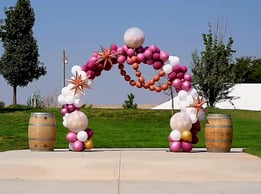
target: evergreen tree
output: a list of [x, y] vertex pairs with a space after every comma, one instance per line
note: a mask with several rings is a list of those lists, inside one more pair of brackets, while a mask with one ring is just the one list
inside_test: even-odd
[[37, 42], [33, 36], [33, 32], [32, 30], [35, 20], [35, 16], [33, 8], [31, 7], [30, 0], [17, 0], [15, 7], [11, 7], [5, 10], [6, 19], [0, 19], [0, 37], [3, 44], [4, 52], [0, 60], [0, 72], [9, 85], [13, 87], [13, 104], [16, 105], [17, 103], [17, 87], [23, 87], [27, 86], [29, 82], [31, 82], [35, 79], [37, 80], [41, 76], [46, 74], [46, 68], [43, 63], [39, 62], [38, 59], [39, 56]]
[[121, 106], [125, 109], [137, 109], [137, 105], [138, 104], [134, 103], [134, 99], [135, 97], [131, 92], [128, 96], [128, 99], [123, 102], [125, 103]]
[[[228, 40], [228, 42], [226, 45], [223, 41], [224, 35], [222, 32], [214, 33], [212, 31], [212, 27], [213, 26], [209, 25], [209, 34], [202, 34], [203, 40], [205, 47], [205, 51], [201, 52], [199, 56], [197, 51], [192, 52], [192, 65], [193, 81], [194, 87], [198, 89], [203, 96], [208, 100], [209, 106], [214, 106], [215, 103], [221, 100], [231, 99], [234, 97], [228, 95], [232, 87], [234, 86], [236, 79], [235, 70], [234, 72], [235, 66], [232, 60], [232, 55], [236, 51], [232, 49], [233, 40], [231, 36]], [[217, 26], [218, 30], [216, 31], [220, 30]]]

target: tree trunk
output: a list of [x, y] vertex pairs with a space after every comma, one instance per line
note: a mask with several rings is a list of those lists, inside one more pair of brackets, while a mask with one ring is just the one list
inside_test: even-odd
[[17, 86], [13, 86], [13, 105], [17, 105]]

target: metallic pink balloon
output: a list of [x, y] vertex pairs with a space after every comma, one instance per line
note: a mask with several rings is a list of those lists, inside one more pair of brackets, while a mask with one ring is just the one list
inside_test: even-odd
[[91, 70], [89, 70], [86, 72], [87, 76], [91, 79], [94, 79], [95, 77], [95, 72]]
[[177, 88], [181, 88], [181, 85], [182, 83], [180, 79], [176, 78], [177, 79], [173, 80], [172, 85], [173, 87], [179, 89]]
[[191, 83], [192, 79], [192, 76], [189, 74], [185, 74], [184, 77], [185, 82], [186, 81], [190, 81]]
[[143, 54], [142, 53], [138, 53], [137, 56], [137, 58], [139, 62], [143, 62], [145, 58]]
[[152, 53], [148, 48], [147, 51], [146, 49], [144, 53], [143, 53], [146, 58], [149, 59], [152, 57]]
[[129, 48], [127, 51], [127, 55], [130, 57], [134, 56], [135, 54], [135, 50], [133, 48]]
[[66, 136], [66, 138], [68, 142], [73, 143], [77, 140], [77, 134], [71, 131], [69, 131]]
[[183, 90], [188, 91], [191, 89], [192, 85], [193, 84], [189, 81], [183, 81], [181, 87]]
[[126, 59], [127, 58], [123, 55], [119, 55], [118, 59], [117, 60], [118, 63], [121, 64], [125, 63]]
[[178, 74], [177, 72], [177, 78], [181, 80], [184, 79], [184, 73], [183, 72], [179, 72]]
[[84, 147], [84, 146], [83, 142], [82, 142], [78, 140], [77, 139], [74, 143], [73, 141], [73, 150], [75, 151], [79, 151], [77, 152], [82, 151], [83, 151]]
[[181, 142], [179, 141], [174, 141], [170, 143], [170, 151], [175, 152], [179, 152], [181, 149]]
[[153, 60], [159, 60], [160, 58], [160, 54], [156, 52], [155, 54], [154, 52], [152, 56]]
[[181, 147], [184, 152], [191, 152], [193, 147], [192, 143], [187, 142], [183, 141], [182, 140]]
[[61, 113], [63, 116], [68, 113], [68, 112], [67, 108], [62, 108], [61, 111]]
[[165, 62], [166, 61], [168, 60], [169, 56], [169, 54], [165, 51], [161, 51], [160, 54], [160, 59]]

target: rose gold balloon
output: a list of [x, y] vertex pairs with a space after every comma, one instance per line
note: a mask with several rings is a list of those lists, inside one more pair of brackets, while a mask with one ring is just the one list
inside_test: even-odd
[[137, 63], [133, 63], [132, 66], [133, 69], [136, 70], [139, 68], [139, 64]]
[[159, 75], [155, 75], [153, 79], [155, 82], [159, 81], [160, 80], [160, 76]]
[[141, 88], [142, 86], [143, 85], [139, 82], [136, 82], [136, 86], [137, 88]]
[[135, 86], [136, 84], [135, 80], [130, 80], [130, 82], [129, 82], [131, 86]]
[[140, 78], [138, 79], [140, 83], [143, 83], [145, 80], [145, 78], [141, 76], [142, 77], [138, 77]]
[[136, 74], [137, 77], [140, 77], [141, 75], [141, 73], [138, 69], [135, 74]]

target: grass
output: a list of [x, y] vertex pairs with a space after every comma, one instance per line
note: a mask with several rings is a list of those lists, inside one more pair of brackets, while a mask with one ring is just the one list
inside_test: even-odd
[[[133, 148], [142, 147], [147, 147], [151, 148], [156, 147], [167, 147], [169, 146], [167, 138], [170, 132], [169, 123], [171, 112], [170, 110], [150, 110], [138, 109], [134, 110], [118, 109], [107, 109], [85, 108], [80, 110], [85, 112], [89, 120], [89, 127], [94, 130], [94, 143], [96, 148], [125, 148], [129, 147]], [[44, 109], [31, 109], [27, 107], [13, 107], [8, 108], [0, 109], [0, 151], [19, 149], [28, 149], [28, 124], [31, 112], [50, 112], [54, 113], [56, 117], [57, 131], [56, 148], [68, 148], [68, 143], [65, 138], [68, 130], [62, 126], [62, 116], [60, 113], [60, 108]], [[261, 135], [261, 111], [226, 110], [212, 109], [208, 109], [208, 113], [216, 113], [229, 114], [232, 116], [233, 126], [233, 147], [237, 147], [244, 148], [246, 152], [261, 157], [261, 143], [260, 139]], [[203, 120], [199, 138], [200, 142], [193, 147], [205, 147], [205, 141], [204, 134], [205, 122]]]

